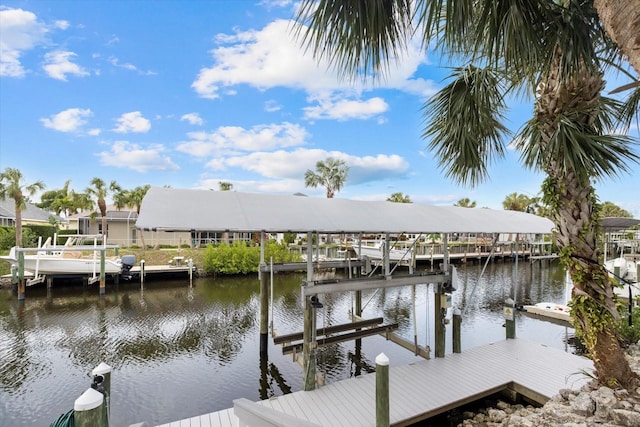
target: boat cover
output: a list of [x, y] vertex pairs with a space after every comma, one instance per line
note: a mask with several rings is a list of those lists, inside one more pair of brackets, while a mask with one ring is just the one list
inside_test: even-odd
[[385, 201], [363, 201], [335, 198], [330, 199], [292, 195], [281, 195], [158, 187], [151, 187], [144, 198], [136, 225], [139, 229], [174, 231], [202, 230], [240, 232], [261, 232], [376, 233], [520, 233], [550, 234], [554, 225], [549, 219], [518, 211], [428, 205], [416, 203], [396, 203]]

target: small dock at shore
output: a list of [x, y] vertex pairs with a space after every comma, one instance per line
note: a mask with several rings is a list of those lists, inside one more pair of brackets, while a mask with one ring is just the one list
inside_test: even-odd
[[[508, 339], [441, 358], [416, 362], [408, 365], [391, 367], [389, 371], [390, 395], [390, 425], [395, 426], [407, 426], [504, 390], [512, 395], [518, 394], [531, 401], [543, 404], [561, 389], [578, 389], [590, 380], [587, 374], [593, 371], [593, 364], [589, 359], [522, 339]], [[300, 391], [253, 403], [240, 398], [235, 406], [243, 405], [243, 413], [247, 404], [256, 406], [265, 419], [295, 420], [292, 425], [324, 426], [369, 427], [376, 425], [376, 374], [368, 374], [331, 383], [311, 391]], [[233, 408], [223, 410], [164, 424], [157, 427], [237, 427], [243, 425]]]

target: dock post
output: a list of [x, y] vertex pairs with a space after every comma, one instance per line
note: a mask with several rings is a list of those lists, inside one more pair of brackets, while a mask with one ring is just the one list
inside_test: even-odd
[[20, 301], [25, 299], [26, 281], [24, 274], [24, 252], [18, 250], [18, 277], [17, 292], [18, 300]]
[[515, 308], [515, 301], [510, 298], [508, 298], [505, 302], [504, 310], [504, 314], [506, 330], [506, 339], [516, 339], [516, 333]]
[[390, 423], [389, 380], [389, 359], [384, 353], [380, 353], [375, 359], [376, 367], [376, 427], [389, 427]]
[[108, 422], [105, 418], [103, 413], [104, 395], [98, 391], [92, 388], [88, 388], [74, 403], [74, 425], [77, 427], [108, 427]]
[[[303, 369], [304, 391], [310, 391], [315, 389], [316, 377], [316, 364], [315, 355], [316, 357], [315, 347], [317, 344], [315, 341], [315, 323], [314, 318], [316, 314], [311, 302], [311, 297], [304, 297], [303, 346]], [[307, 282], [312, 282], [314, 274], [312, 255], [312, 233], [307, 231]], [[304, 286], [308, 286], [305, 282]]]
[[445, 341], [446, 337], [445, 320], [445, 316], [446, 308], [443, 307], [442, 300], [445, 294], [441, 291], [441, 284], [435, 284], [436, 288], [434, 302], [434, 314], [435, 318], [434, 327], [435, 349], [435, 357], [445, 357]]
[[99, 294], [100, 296], [104, 296], [106, 292], [106, 276], [105, 271], [106, 263], [105, 259], [106, 255], [106, 250], [101, 250], [100, 253], [100, 281]]
[[461, 353], [461, 327], [462, 317], [460, 309], [455, 308], [453, 312], [453, 325], [452, 329], [453, 341], [453, 353]]
[[103, 411], [108, 421], [111, 414], [111, 366], [107, 365], [106, 363], [102, 362], [91, 371], [91, 375], [93, 376], [93, 384], [96, 384], [96, 388], [93, 390], [97, 390], [104, 395], [104, 404]]
[[260, 238], [260, 259], [259, 270], [260, 292], [260, 354], [263, 355], [267, 353], [268, 347], [268, 337], [269, 301], [269, 289], [268, 276], [263, 272], [263, 268], [266, 267], [265, 256], [265, 233], [261, 231]]
[[141, 290], [145, 289], [144, 288], [145, 269], [145, 261], [143, 258], [140, 262], [140, 282]]
[[[268, 300], [269, 302], [269, 290], [268, 275], [262, 272], [260, 275], [260, 353], [262, 354], [267, 352], [268, 344], [268, 329], [269, 307]], [[267, 265], [261, 263], [260, 267]]]

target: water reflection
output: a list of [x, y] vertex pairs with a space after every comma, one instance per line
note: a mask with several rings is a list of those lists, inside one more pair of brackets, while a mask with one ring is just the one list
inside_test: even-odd
[[[239, 278], [196, 279], [192, 288], [185, 282], [147, 282], [144, 292], [134, 282], [108, 288], [106, 296], [100, 298], [95, 287], [56, 287], [51, 291], [41, 288], [28, 288], [25, 302], [19, 303], [9, 290], [0, 292], [0, 425], [22, 426], [47, 425], [59, 414], [71, 408], [75, 399], [89, 387], [88, 373], [102, 361], [115, 368], [112, 380], [112, 417], [114, 425], [128, 425], [142, 420], [154, 425], [230, 407], [235, 398], [264, 399], [302, 389], [302, 369], [270, 341], [267, 354], [261, 355], [259, 349], [259, 282], [255, 276]], [[518, 302], [561, 301], [564, 296], [563, 274], [560, 268], [520, 263], [515, 287], [513, 263], [490, 264], [481, 279], [479, 265], [461, 266], [459, 270], [460, 286], [454, 297], [455, 304], [468, 310], [463, 322], [463, 349], [504, 338], [502, 304], [507, 297], [516, 295]], [[370, 318], [382, 316], [386, 323], [399, 323], [398, 333], [413, 343], [415, 335], [421, 346], [433, 345], [432, 314], [433, 295], [428, 285], [409, 287], [363, 292], [363, 317]], [[411, 352], [376, 336], [318, 348], [317, 356], [318, 370], [330, 382], [375, 371], [375, 356], [384, 350], [393, 365], [406, 364], [419, 359]], [[278, 334], [302, 331], [301, 275], [276, 275], [273, 303], [273, 325]], [[567, 328], [519, 316], [517, 335], [573, 351], [567, 342], [573, 335]], [[317, 327], [321, 328], [347, 322], [355, 301], [351, 292], [323, 296], [323, 308], [318, 310]], [[450, 327], [446, 351], [451, 352]]]

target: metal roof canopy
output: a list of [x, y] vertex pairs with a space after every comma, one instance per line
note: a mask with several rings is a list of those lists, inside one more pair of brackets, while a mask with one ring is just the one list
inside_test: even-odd
[[433, 206], [415, 203], [406, 204], [383, 201], [364, 201], [318, 198], [290, 195], [277, 195], [235, 192], [151, 187], [145, 195], [136, 224], [136, 228], [171, 231], [184, 231], [277, 232], [364, 233], [523, 233], [550, 234], [555, 225], [548, 219], [523, 212], [447, 206]]
[[604, 232], [609, 232], [616, 231], [625, 230], [640, 224], [640, 220], [631, 218], [621, 217], [606, 217], [602, 219], [601, 226]]

